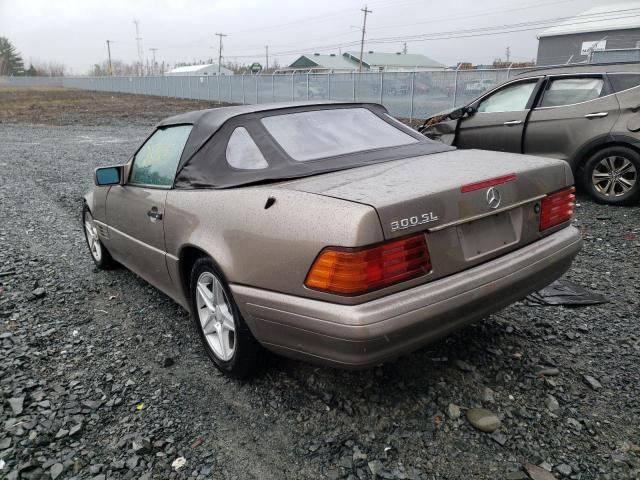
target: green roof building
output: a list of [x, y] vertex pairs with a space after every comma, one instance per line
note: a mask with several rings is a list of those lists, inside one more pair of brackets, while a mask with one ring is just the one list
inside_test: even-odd
[[[401, 71], [440, 71], [446, 69], [444, 65], [421, 54], [387, 53], [368, 51], [363, 54], [362, 70], [375, 72], [386, 71], [396, 72]], [[360, 67], [359, 52], [347, 52], [342, 55], [315, 53], [311, 55], [303, 55], [283, 70], [319, 73], [337, 73], [358, 71]]]
[[[363, 70], [374, 71], [433, 71], [444, 70], [446, 66], [421, 54], [407, 54], [399, 52], [395, 53], [388, 53], [369, 51], [363, 53], [362, 64], [363, 62]], [[343, 56], [357, 64], [359, 67], [360, 57], [359, 51], [357, 52], [346, 52]]]

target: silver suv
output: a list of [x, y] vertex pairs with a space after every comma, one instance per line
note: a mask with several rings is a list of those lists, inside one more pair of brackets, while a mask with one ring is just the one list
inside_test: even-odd
[[630, 204], [640, 199], [640, 64], [630, 64], [583, 65], [546, 68], [529, 71], [497, 86], [479, 97], [468, 105], [447, 111], [428, 119], [420, 130], [427, 136], [464, 149], [485, 149], [551, 157], [566, 160], [571, 166], [578, 182], [597, 201], [612, 204]]

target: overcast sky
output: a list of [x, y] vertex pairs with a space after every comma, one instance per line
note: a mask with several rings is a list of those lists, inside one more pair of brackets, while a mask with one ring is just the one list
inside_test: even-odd
[[[65, 64], [78, 74], [87, 73], [93, 64], [103, 62], [107, 57], [106, 39], [112, 40], [112, 58], [130, 62], [137, 58], [134, 19], [139, 20], [144, 59], [152, 57], [151, 48], [157, 48], [156, 59], [171, 64], [217, 57], [218, 38], [213, 35], [217, 32], [226, 33], [223, 54], [225, 59], [244, 63], [265, 62], [265, 44], [281, 65], [288, 64], [302, 52], [338, 53], [339, 48], [321, 48], [341, 44], [344, 50], [358, 50], [359, 46], [346, 46], [350, 42], [359, 42], [364, 0], [300, 0], [294, 1], [252, 0], [0, 0], [0, 36], [8, 36], [27, 62], [59, 61]], [[571, 16], [592, 7], [612, 3], [601, 0], [439, 0], [369, 0], [368, 5], [373, 12], [367, 19], [367, 39], [375, 39], [454, 31]], [[463, 61], [490, 63], [497, 57], [505, 58], [505, 47], [510, 46], [512, 62], [534, 59], [537, 51], [536, 33], [545, 27], [532, 30], [480, 37], [407, 42], [408, 53], [420, 53], [448, 65]], [[364, 44], [367, 50], [396, 52], [402, 49], [402, 40], [384, 44]]]

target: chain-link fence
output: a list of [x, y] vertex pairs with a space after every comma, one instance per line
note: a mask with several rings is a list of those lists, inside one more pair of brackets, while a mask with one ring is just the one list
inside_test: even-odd
[[267, 75], [197, 76], [57, 77], [5, 77], [5, 81], [13, 85], [36, 86], [58, 86], [89, 90], [207, 100], [225, 103], [252, 104], [305, 100], [331, 100], [381, 103], [393, 116], [411, 119], [423, 119], [451, 107], [465, 105], [485, 91], [523, 71], [515, 69], [495, 69], [491, 70], [454, 70], [425, 72], [345, 73], [322, 74], [318, 73], [302, 73]]

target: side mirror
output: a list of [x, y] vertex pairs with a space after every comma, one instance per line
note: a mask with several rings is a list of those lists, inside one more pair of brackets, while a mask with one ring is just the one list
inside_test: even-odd
[[476, 107], [470, 105], [466, 107], [465, 108], [465, 113], [469, 116], [470, 116], [474, 115], [477, 111]]
[[123, 166], [114, 166], [112, 167], [100, 167], [95, 170], [94, 179], [95, 185], [100, 186], [116, 185], [121, 183], [123, 176]]
[[463, 117], [466, 112], [466, 107], [462, 107], [454, 110], [448, 114], [448, 117], [453, 120], [457, 120]]

